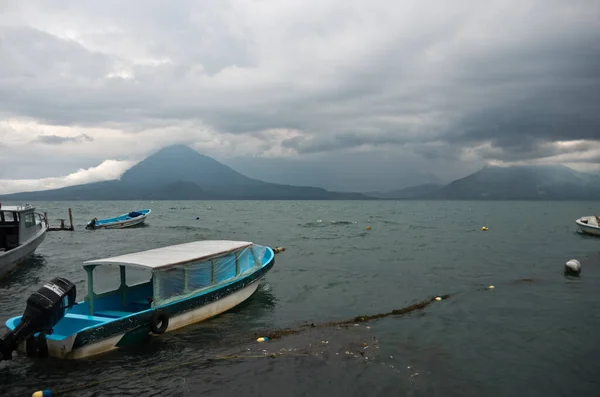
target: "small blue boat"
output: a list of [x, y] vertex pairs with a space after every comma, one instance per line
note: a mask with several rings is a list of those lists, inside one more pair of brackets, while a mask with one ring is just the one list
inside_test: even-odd
[[142, 210], [134, 211], [112, 218], [102, 219], [100, 220], [96, 218], [92, 219], [86, 226], [86, 229], [90, 230], [97, 229], [119, 229], [138, 225], [143, 223], [150, 214], [152, 210], [148, 209], [144, 209]]
[[[57, 279], [45, 284], [38, 293], [50, 297], [39, 300], [34, 294], [28, 301], [28, 307], [23, 316], [12, 317], [5, 323], [10, 333], [4, 339], [5, 356], [9, 356], [12, 348], [36, 357], [41, 351], [46, 356], [68, 359], [77, 359], [95, 355], [137, 343], [148, 336], [163, 334], [208, 319], [231, 309], [249, 298], [256, 291], [260, 281], [273, 266], [276, 253], [284, 251], [284, 248], [272, 248], [244, 241], [205, 240], [171, 246], [114, 257], [88, 261], [83, 264], [88, 280], [88, 294], [83, 301], [75, 303], [75, 286], [67, 280]], [[115, 271], [113, 282], [118, 288], [100, 293], [95, 293], [94, 276], [108, 275], [111, 269]], [[39, 309], [28, 310], [39, 305], [38, 301], [43, 303]]]

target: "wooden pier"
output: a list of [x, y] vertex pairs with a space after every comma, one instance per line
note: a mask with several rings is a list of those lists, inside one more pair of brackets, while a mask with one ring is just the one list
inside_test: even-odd
[[[47, 231], [74, 231], [72, 212], [71, 208], [68, 208], [69, 221], [70, 225], [69, 227], [66, 227], [65, 223], [65, 219], [59, 219], [60, 221], [60, 226], [58, 227], [54, 227], [50, 226]], [[45, 211], [44, 216], [47, 224], [49, 225], [48, 217], [46, 212]]]

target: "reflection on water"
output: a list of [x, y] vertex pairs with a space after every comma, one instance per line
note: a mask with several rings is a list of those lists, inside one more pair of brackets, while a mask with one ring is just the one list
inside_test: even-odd
[[46, 264], [46, 260], [44, 256], [36, 253], [28, 256], [23, 263], [17, 266], [13, 272], [0, 280], [0, 288], [8, 287], [13, 284], [21, 285], [24, 284], [28, 285], [30, 284], [39, 282], [39, 270]]
[[[594, 203], [476, 202], [190, 202], [126, 202], [39, 203], [50, 214], [62, 213], [70, 206], [79, 226], [106, 210], [152, 207], [153, 213], [144, 228], [85, 232], [80, 227], [74, 232], [50, 233], [37, 252], [41, 255], [7, 282], [0, 283], [0, 321], [22, 313], [29, 293], [54, 276], [64, 276], [77, 284], [79, 298], [86, 292], [85, 273], [80, 267], [83, 261], [198, 240], [234, 239], [287, 247], [256, 293], [239, 307], [202, 323], [147, 340], [142, 344], [80, 361], [32, 360], [22, 356], [0, 364], [1, 395], [24, 396], [47, 386], [57, 390], [88, 382], [106, 381], [63, 395], [74, 396], [279, 396], [283, 395], [306, 396], [504, 396], [524, 394], [533, 397], [569, 395], [599, 396], [600, 311], [596, 310], [600, 301], [600, 260], [598, 238], [574, 232], [573, 219]], [[383, 318], [357, 326], [310, 328], [305, 332], [264, 343], [256, 342], [257, 333], [311, 323], [326, 323], [365, 314], [382, 313], [420, 301], [435, 293], [454, 292], [458, 293], [413, 315]], [[574, 257], [584, 265], [579, 279], [562, 277], [563, 264]], [[243, 357], [207, 361], [232, 354]], [[488, 233], [479, 232], [483, 223], [490, 228]], [[495, 290], [479, 290], [493, 284]]]

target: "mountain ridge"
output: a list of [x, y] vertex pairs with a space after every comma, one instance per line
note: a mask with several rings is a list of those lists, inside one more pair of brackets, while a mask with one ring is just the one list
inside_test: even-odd
[[124, 172], [120, 179], [70, 186], [56, 189], [15, 193], [1, 196], [3, 200], [140, 200], [148, 199], [163, 200], [254, 200], [277, 200], [310, 199], [321, 200], [367, 199], [368, 197], [360, 193], [349, 193], [331, 192], [322, 188], [275, 184], [249, 178], [227, 166], [184, 145], [170, 145], [159, 150]]
[[535, 165], [527, 166], [518, 165], [514, 166], [487, 166], [478, 171], [450, 183], [437, 190], [428, 193], [420, 197], [424, 199], [463, 200], [591, 200], [600, 199], [600, 175], [576, 171], [563, 165]]
[[356, 193], [350, 192], [332, 192], [321, 187], [301, 186], [272, 183], [248, 177], [208, 156], [203, 155], [184, 145], [170, 145], [157, 151], [124, 172], [120, 179], [70, 186], [56, 189], [15, 193], [0, 196], [1, 200], [29, 201], [64, 200], [296, 200], [478, 200], [600, 200], [600, 174], [580, 172], [562, 165], [540, 165], [486, 166], [475, 172], [446, 184], [425, 183], [385, 192]]

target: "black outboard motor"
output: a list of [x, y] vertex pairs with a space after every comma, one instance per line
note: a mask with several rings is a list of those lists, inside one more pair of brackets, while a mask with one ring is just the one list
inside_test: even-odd
[[68, 280], [60, 277], [58, 277], [45, 284], [28, 298], [26, 308], [20, 322], [14, 330], [7, 333], [4, 338], [0, 338], [0, 360], [8, 360], [12, 359], [12, 352], [17, 349], [19, 344], [31, 338], [36, 332], [43, 336], [53, 333], [53, 328], [64, 316], [75, 303], [76, 295], [76, 286]]
[[88, 223], [85, 228], [89, 230], [91, 229], [95, 229], [96, 227], [97, 218], [95, 217], [89, 222]]

